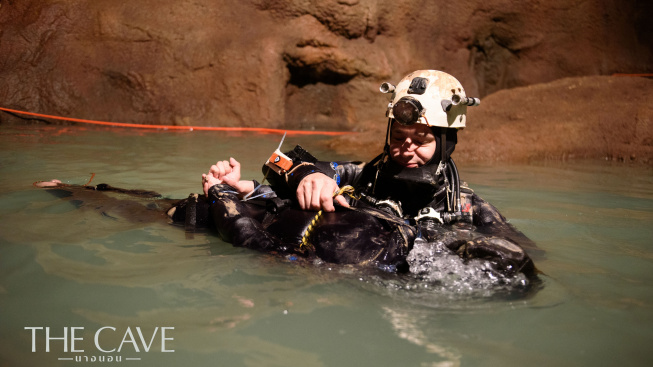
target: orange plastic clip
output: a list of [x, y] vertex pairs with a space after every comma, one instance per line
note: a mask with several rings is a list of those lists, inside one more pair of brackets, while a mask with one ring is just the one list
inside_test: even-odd
[[291, 159], [280, 151], [279, 148], [273, 152], [271, 156], [266, 163], [267, 166], [273, 169], [276, 173], [280, 174], [284, 171], [289, 171], [291, 168], [293, 163]]

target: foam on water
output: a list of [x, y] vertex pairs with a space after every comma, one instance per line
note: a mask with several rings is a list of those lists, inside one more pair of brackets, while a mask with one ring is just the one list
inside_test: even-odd
[[454, 293], [465, 293], [501, 288], [526, 287], [529, 283], [527, 278], [521, 273], [511, 277], [506, 276], [496, 271], [490, 262], [478, 259], [464, 260], [447, 248], [444, 243], [440, 241], [429, 242], [419, 237], [414, 241], [414, 246], [407, 259], [410, 266], [410, 272], [422, 280]]
[[542, 290], [543, 279], [529, 279], [521, 273], [511, 276], [506, 276], [496, 270], [491, 262], [477, 259], [465, 260], [447, 248], [442, 241], [429, 242], [419, 237], [407, 258], [409, 265], [409, 273], [397, 273], [396, 269], [383, 266], [377, 268], [329, 264], [319, 260], [313, 262], [312, 273], [329, 273], [370, 293], [419, 307], [425, 307], [456, 311], [499, 308], [504, 306], [513, 308], [530, 304], [532, 297]]

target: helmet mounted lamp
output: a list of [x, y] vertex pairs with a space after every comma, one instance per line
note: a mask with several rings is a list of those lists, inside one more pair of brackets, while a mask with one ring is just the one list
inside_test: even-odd
[[420, 117], [424, 116], [425, 110], [422, 105], [418, 100], [414, 98], [409, 96], [405, 96], [395, 103], [392, 109], [393, 115], [395, 120], [401, 124], [409, 126], [414, 124], [418, 121]]

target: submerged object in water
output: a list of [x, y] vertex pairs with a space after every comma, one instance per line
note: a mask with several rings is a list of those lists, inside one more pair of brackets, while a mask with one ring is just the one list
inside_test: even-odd
[[[42, 185], [54, 195], [81, 203], [90, 201], [104, 213], [108, 209], [132, 221], [151, 222], [163, 220], [168, 217], [176, 224], [183, 225], [187, 231], [205, 228], [215, 228], [224, 240], [234, 245], [271, 253], [290, 255], [332, 263], [374, 266], [387, 271], [423, 273], [430, 262], [424, 254], [442, 252], [456, 255], [464, 261], [479, 259], [487, 262], [486, 271], [506, 277], [522, 274], [530, 278], [536, 277], [537, 270], [522, 245], [534, 246], [531, 241], [500, 217], [495, 219], [496, 225], [486, 228], [477, 228], [467, 223], [443, 224], [430, 220], [422, 220], [412, 223], [378, 208], [363, 206], [351, 208], [338, 207], [335, 212], [315, 212], [300, 210], [291, 200], [278, 198], [269, 186], [259, 186], [256, 200], [241, 201], [228, 185], [215, 185], [210, 189], [209, 198], [194, 193], [184, 200], [166, 199], [151, 191], [123, 189], [104, 184], [98, 186], [57, 184]], [[125, 199], [108, 196], [108, 192], [120, 193]], [[148, 199], [146, 205], [136, 200], [131, 197]], [[419, 243], [419, 251], [411, 251]], [[487, 204], [479, 198], [480, 205]]]
[[215, 185], [210, 189], [208, 198], [194, 194], [174, 207], [169, 213], [175, 222], [184, 223], [187, 230], [201, 223], [215, 226], [224, 240], [235, 245], [267, 252], [300, 255], [309, 258], [315, 257], [327, 262], [341, 264], [374, 265], [390, 271], [406, 272], [410, 270], [409, 255], [416, 239], [440, 245], [464, 260], [479, 259], [489, 262], [491, 270], [503, 276], [512, 276], [520, 272], [529, 277], [535, 276], [536, 270], [533, 262], [520, 243], [535, 247], [532, 241], [514, 228], [492, 207], [476, 196], [477, 205], [492, 208], [484, 211], [491, 218], [485, 218], [492, 226], [477, 228], [470, 223], [443, 224], [428, 218], [412, 223], [385, 210], [364, 205], [348, 208], [337, 206], [335, 212], [314, 212], [301, 210], [290, 201], [278, 198], [269, 186], [259, 185], [259, 200], [241, 201], [232, 188], [226, 185]]

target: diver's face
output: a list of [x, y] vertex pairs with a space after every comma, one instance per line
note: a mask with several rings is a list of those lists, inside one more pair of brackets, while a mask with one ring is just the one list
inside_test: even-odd
[[422, 166], [428, 162], [432, 157], [436, 148], [436, 140], [430, 128], [426, 125], [417, 123], [409, 126], [402, 125], [394, 121], [391, 128], [390, 140], [389, 145], [391, 158], [397, 163], [408, 168], [414, 168]]

